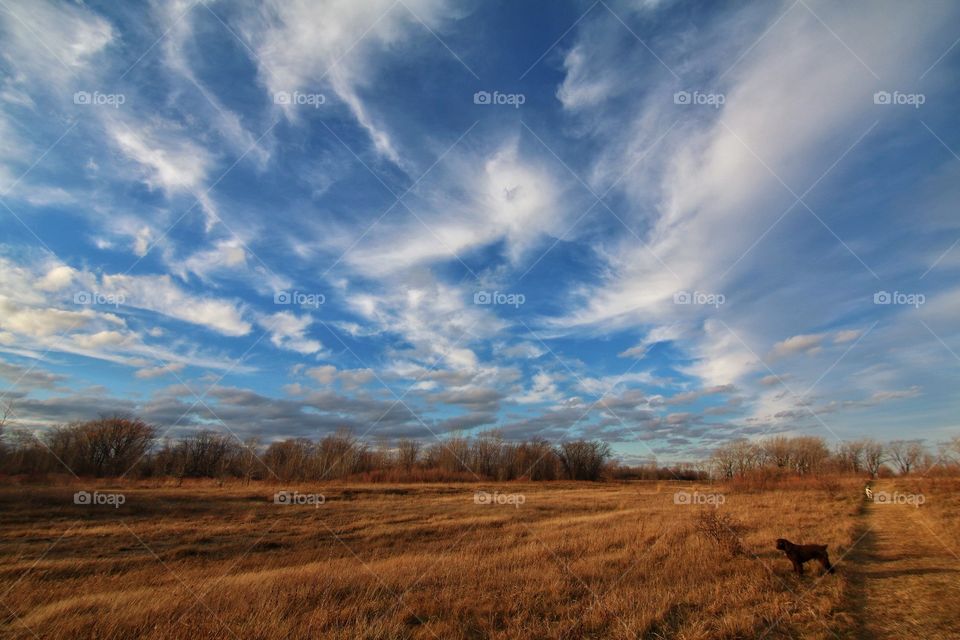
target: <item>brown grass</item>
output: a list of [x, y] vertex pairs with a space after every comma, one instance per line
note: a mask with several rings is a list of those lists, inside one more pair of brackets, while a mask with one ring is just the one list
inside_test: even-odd
[[[842, 561], [835, 576], [820, 577], [819, 568], [798, 579], [773, 545], [775, 538], [829, 544], [832, 557], [841, 558], [862, 526], [862, 483], [853, 479], [829, 488], [810, 483], [783, 491], [736, 490], [665, 483], [513, 483], [497, 485], [332, 484], [285, 488], [325, 494], [326, 502], [318, 507], [275, 505], [271, 498], [278, 487], [266, 485], [121, 486], [127, 502], [120, 509], [73, 505], [74, 487], [0, 487], [0, 603], [0, 633], [11, 638], [253, 638], [820, 638], [847, 637], [856, 621], [848, 611], [849, 585]], [[726, 553], [695, 530], [700, 506], [674, 504], [674, 490], [725, 493], [717, 513], [742, 527], [743, 556]], [[520, 506], [474, 504], [475, 488], [525, 496]]]
[[960, 480], [953, 478], [931, 478], [906, 477], [876, 482], [873, 491], [908, 497], [923, 496], [923, 505], [873, 502], [866, 505], [866, 520], [862, 538], [851, 557], [857, 570], [851, 576], [864, 638], [912, 638], [949, 639], [960, 638], [960, 611], [955, 605], [960, 599], [960, 557], [957, 542], [960, 538]]

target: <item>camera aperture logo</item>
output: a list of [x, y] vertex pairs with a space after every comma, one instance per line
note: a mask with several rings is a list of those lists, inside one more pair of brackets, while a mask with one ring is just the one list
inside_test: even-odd
[[501, 105], [512, 106], [517, 109], [526, 102], [525, 94], [519, 93], [502, 93], [498, 91], [489, 92], [481, 90], [476, 92], [473, 97], [474, 104], [479, 105]]
[[710, 506], [719, 507], [725, 503], [725, 495], [718, 493], [702, 493], [695, 491], [691, 493], [686, 491], [678, 491], [674, 493], [673, 500], [674, 504], [679, 505], [689, 505]]
[[903, 493], [896, 491], [892, 493], [884, 491], [874, 491], [872, 494], [872, 502], [879, 504], [908, 505], [918, 508], [925, 503], [925, 497], [923, 494]]
[[518, 509], [520, 505], [525, 504], [526, 499], [524, 494], [507, 494], [496, 491], [491, 493], [481, 490], [477, 490], [474, 494], [474, 503], [480, 505], [511, 505]]
[[325, 103], [326, 99], [324, 93], [306, 93], [298, 91], [289, 92], [287, 91], [279, 91], [273, 93], [273, 98], [274, 104], [285, 106], [309, 106], [317, 109]]
[[884, 291], [878, 291], [873, 294], [873, 303], [879, 305], [904, 305], [913, 306], [917, 308], [925, 303], [925, 295], [918, 293], [907, 293], [896, 291], [892, 292]]
[[713, 108], [718, 109], [725, 103], [725, 94], [717, 92], [716, 93], [696, 91], [679, 91], [674, 93], [673, 98], [674, 103], [678, 105], [712, 106]]
[[719, 293], [710, 293], [698, 291], [691, 292], [685, 290], [675, 292], [673, 295], [674, 304], [681, 305], [708, 305], [717, 308], [721, 305], [725, 304], [726, 299], [724, 295]]
[[78, 491], [73, 496], [73, 502], [77, 505], [108, 505], [118, 509], [122, 505], [126, 502], [125, 495], [120, 493], [104, 493], [96, 491], [91, 493], [86, 491]]
[[118, 307], [125, 304], [125, 296], [120, 293], [105, 294], [93, 291], [80, 291], [74, 293], [73, 300], [74, 304], [83, 305], [108, 305]]
[[293, 305], [301, 307], [310, 306], [318, 309], [320, 305], [325, 304], [325, 295], [318, 293], [309, 293], [297, 291], [277, 291], [274, 295], [274, 303], [280, 305]]
[[906, 93], [898, 91], [889, 92], [887, 91], [879, 91], [874, 93], [873, 98], [874, 105], [894, 105], [911, 106], [917, 109], [927, 101], [924, 93]]
[[78, 91], [73, 94], [73, 103], [77, 105], [108, 106], [117, 109], [126, 102], [126, 98], [124, 94], [116, 93], [117, 94], [103, 93], [96, 91], [91, 92], [85, 91]]
[[279, 491], [274, 494], [273, 500], [274, 504], [283, 505], [292, 505], [303, 506], [312, 505], [316, 508], [325, 503], [325, 497], [323, 494], [303, 493], [296, 491]]
[[525, 303], [525, 298], [524, 294], [516, 293], [507, 293], [496, 291], [491, 292], [484, 290], [474, 293], [474, 304], [481, 305], [513, 306], [517, 308]]

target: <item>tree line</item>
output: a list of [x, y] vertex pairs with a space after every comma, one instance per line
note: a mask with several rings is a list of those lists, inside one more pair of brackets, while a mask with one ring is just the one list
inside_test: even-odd
[[960, 435], [940, 445], [938, 452], [929, 451], [919, 440], [896, 440], [884, 443], [868, 438], [839, 442], [831, 449], [823, 438], [811, 436], [786, 437], [781, 435], [754, 441], [743, 439], [727, 443], [715, 449], [707, 463], [713, 476], [729, 479], [761, 473], [794, 474], [799, 476], [828, 473], [866, 474], [873, 478], [886, 474], [908, 475], [914, 473], [926, 474], [936, 469], [955, 472], [960, 471]]
[[456, 435], [428, 444], [412, 439], [364, 441], [344, 429], [317, 439], [291, 438], [263, 444], [257, 437], [242, 441], [233, 435], [205, 429], [179, 439], [159, 438], [157, 428], [134, 416], [115, 415], [55, 426], [39, 434], [23, 429], [6, 429], [0, 417], [0, 474], [38, 476], [54, 473], [72, 473], [78, 476], [146, 478], [198, 478], [293, 481], [352, 480], [368, 481], [583, 480], [676, 479], [685, 480], [730, 479], [766, 475], [841, 473], [863, 475], [926, 473], [938, 466], [960, 471], [960, 435], [942, 446], [937, 456], [917, 441], [900, 440], [884, 443], [869, 439], [840, 442], [831, 449], [823, 438], [811, 436], [775, 436], [755, 441], [737, 440], [718, 446], [706, 461], [662, 467], [652, 465], [628, 466], [614, 459], [609, 444], [581, 439], [552, 443], [539, 437], [519, 442], [507, 441], [500, 431], [488, 431], [472, 436]]
[[0, 441], [0, 460], [4, 474], [40, 475], [67, 471], [80, 476], [107, 477], [240, 478], [245, 480], [314, 481], [351, 478], [361, 480], [535, 480], [598, 480], [611, 461], [611, 446], [599, 441], [575, 440], [552, 444], [541, 438], [509, 443], [498, 430], [469, 437], [456, 435], [427, 445], [413, 439], [363, 441], [344, 429], [318, 439], [290, 438], [265, 444], [255, 437], [242, 441], [233, 435], [205, 429], [180, 439], [158, 438], [158, 430], [137, 417], [107, 416], [53, 427], [39, 435], [27, 430], [10, 430]]

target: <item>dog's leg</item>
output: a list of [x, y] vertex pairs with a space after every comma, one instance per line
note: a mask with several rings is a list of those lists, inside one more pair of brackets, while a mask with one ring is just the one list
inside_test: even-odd
[[835, 573], [835, 570], [829, 559], [828, 552], [827, 554], [826, 550], [820, 558], [820, 562], [823, 568], [826, 572], [831, 574]]

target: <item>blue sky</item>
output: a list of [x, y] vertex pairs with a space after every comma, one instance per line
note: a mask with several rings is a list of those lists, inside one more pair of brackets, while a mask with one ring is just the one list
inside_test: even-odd
[[627, 460], [692, 460], [731, 438], [808, 433], [827, 438], [921, 438], [931, 445], [957, 433], [960, 293], [960, 129], [957, 125], [960, 8], [951, 2], [842, 4], [809, 0], [741, 5], [656, 1], [446, 3], [438, 0], [283, 2], [48, 3], [2, 0], [0, 21], [0, 378], [19, 425], [39, 428], [108, 411], [136, 411], [172, 437], [205, 427], [264, 438], [317, 437], [344, 425], [366, 438], [435, 438], [497, 427], [508, 438], [602, 438]]

